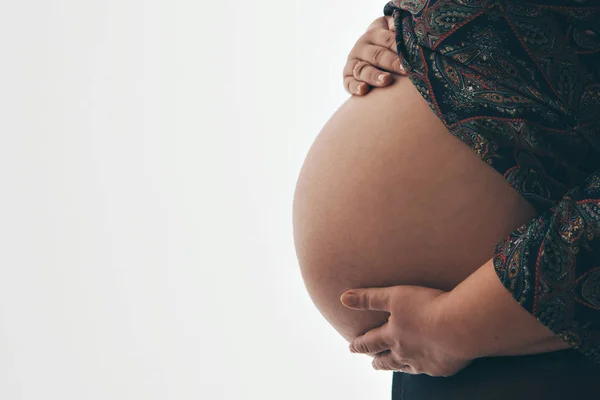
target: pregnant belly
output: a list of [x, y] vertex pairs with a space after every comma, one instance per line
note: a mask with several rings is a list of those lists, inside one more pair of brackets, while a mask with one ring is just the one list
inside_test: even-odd
[[492, 257], [494, 245], [516, 228], [536, 215], [534, 208], [510, 186], [501, 175], [486, 164], [464, 143], [448, 132], [407, 78], [401, 78], [388, 88], [376, 89], [363, 98], [353, 97], [347, 100], [329, 120], [316, 139], [306, 157], [297, 182], [293, 207], [294, 240], [301, 273], [308, 292], [317, 309], [347, 341], [387, 321], [387, 312], [347, 310], [339, 301], [340, 294], [351, 288], [392, 286], [404, 284], [419, 285], [450, 290]]

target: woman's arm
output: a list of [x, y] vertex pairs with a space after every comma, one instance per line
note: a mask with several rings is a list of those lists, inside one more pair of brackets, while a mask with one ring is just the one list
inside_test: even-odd
[[[448, 294], [448, 318], [456, 318], [457, 330], [470, 339], [467, 350], [476, 357], [486, 356], [537, 353], [574, 347], [595, 362], [600, 363], [600, 214], [600, 169], [596, 169], [579, 185], [569, 189], [555, 206], [515, 230], [495, 246], [493, 257]], [[591, 86], [582, 97], [578, 131], [597, 148], [600, 148], [598, 112], [600, 108], [600, 87]]]
[[534, 354], [570, 348], [569, 346], [516, 302], [498, 278], [491, 259], [451, 291], [446, 294], [445, 305], [442, 311], [442, 321], [441, 326], [452, 327], [454, 333], [461, 338], [460, 343], [464, 343], [464, 353], [471, 359], [489, 356], [500, 356]]

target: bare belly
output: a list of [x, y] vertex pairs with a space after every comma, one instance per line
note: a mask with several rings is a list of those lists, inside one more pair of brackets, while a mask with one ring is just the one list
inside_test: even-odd
[[308, 292], [316, 307], [332, 326], [348, 341], [386, 322], [388, 313], [350, 310], [338, 301], [342, 293], [350, 288], [391, 286], [405, 284], [418, 285], [450, 290], [493, 256], [494, 245], [516, 228], [536, 215], [534, 208], [508, 184], [502, 176], [485, 163], [463, 142], [448, 132], [407, 78], [401, 78], [388, 88], [376, 89], [363, 98], [352, 97], [343, 104], [323, 128], [310, 149], [298, 178], [293, 207], [294, 242], [303, 279]]

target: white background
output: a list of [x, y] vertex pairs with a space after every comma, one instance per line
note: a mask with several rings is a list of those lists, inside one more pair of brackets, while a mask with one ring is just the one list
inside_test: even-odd
[[345, 340], [324, 320], [306, 293], [295, 255], [292, 232], [292, 202], [296, 180], [307, 151], [323, 125], [348, 96], [342, 87], [342, 70], [350, 48], [373, 20], [381, 15], [385, 1], [333, 0], [308, 1], [138, 0], [0, 0], [0, 398], [4, 400], [137, 399], [272, 400], [383, 400], [391, 398], [392, 372], [372, 370], [370, 357], [349, 353]]

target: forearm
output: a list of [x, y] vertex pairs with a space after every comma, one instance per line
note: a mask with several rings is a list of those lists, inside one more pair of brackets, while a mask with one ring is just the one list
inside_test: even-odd
[[559, 338], [549, 329], [538, 321], [515, 301], [497, 277], [491, 259], [451, 291], [447, 293], [443, 315], [445, 326], [450, 327], [455, 334], [462, 338], [461, 342], [465, 345], [464, 351], [472, 358], [491, 356], [500, 356], [534, 354], [570, 348], [563, 340]]

